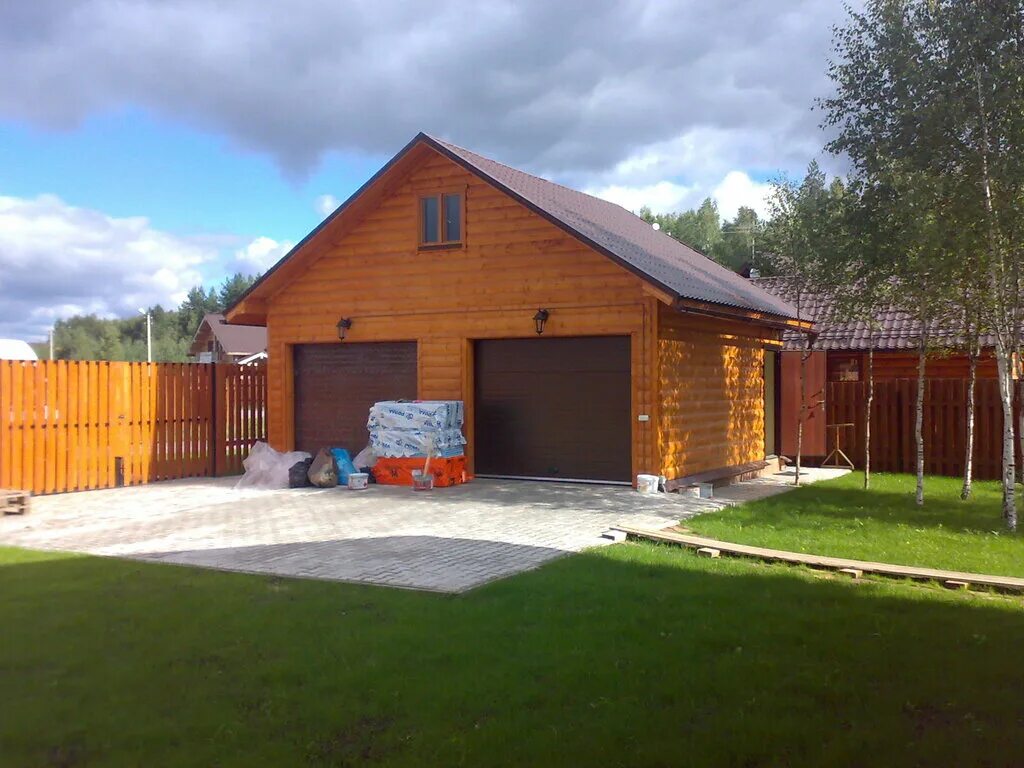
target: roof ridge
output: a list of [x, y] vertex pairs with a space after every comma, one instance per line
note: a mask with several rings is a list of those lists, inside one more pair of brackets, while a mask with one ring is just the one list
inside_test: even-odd
[[559, 188], [575, 195], [580, 195], [607, 205], [613, 206], [636, 216], [636, 214], [623, 206], [616, 203], [539, 175], [528, 172], [459, 145], [447, 140], [428, 134], [423, 133], [426, 137], [451, 149], [468, 154], [518, 174]]

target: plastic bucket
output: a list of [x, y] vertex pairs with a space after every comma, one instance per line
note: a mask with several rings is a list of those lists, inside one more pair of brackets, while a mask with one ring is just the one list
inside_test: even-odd
[[434, 478], [432, 474], [424, 473], [420, 470], [412, 471], [413, 487], [413, 491], [421, 491], [432, 490]]
[[636, 486], [638, 492], [645, 494], [653, 494], [658, 492], [658, 487], [659, 477], [654, 475], [646, 474], [638, 474]]

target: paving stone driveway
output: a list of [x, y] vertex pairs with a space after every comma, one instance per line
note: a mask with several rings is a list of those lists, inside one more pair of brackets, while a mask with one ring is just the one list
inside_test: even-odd
[[145, 486], [36, 497], [29, 516], [0, 518], [0, 544], [42, 549], [67, 550], [247, 572], [359, 582], [457, 593], [534, 567], [565, 554], [606, 543], [599, 534], [617, 523], [659, 528], [721, 503], [672, 494], [645, 496], [623, 487], [479, 479], [463, 486], [417, 494], [405, 487], [372, 486], [364, 491], [305, 489], [282, 491], [234, 490], [235, 478], [169, 481]]

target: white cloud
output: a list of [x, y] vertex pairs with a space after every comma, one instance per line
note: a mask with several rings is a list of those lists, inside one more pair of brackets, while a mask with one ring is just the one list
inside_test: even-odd
[[615, 203], [633, 212], [637, 212], [646, 205], [655, 213], [671, 212], [690, 207], [687, 202], [693, 195], [693, 188], [666, 181], [662, 181], [654, 184], [638, 187], [631, 187], [623, 185], [613, 185], [587, 190], [590, 194]]
[[224, 252], [225, 242], [237, 237], [183, 237], [154, 228], [145, 217], [114, 217], [95, 210], [73, 206], [53, 195], [42, 195], [34, 198], [0, 197], [0, 336], [35, 340], [43, 338], [55, 320], [90, 312], [105, 317], [134, 315], [138, 308], [157, 304], [175, 308], [194, 285], [206, 283], [205, 275], [218, 275], [238, 269], [249, 272], [262, 271], [292, 246], [263, 237], [256, 238], [230, 256]]
[[753, 181], [744, 171], [731, 170], [717, 182], [704, 180], [688, 185], [667, 181], [637, 186], [617, 184], [588, 189], [588, 193], [618, 204], [636, 213], [645, 205], [655, 213], [676, 212], [696, 207], [707, 197], [713, 198], [718, 204], [720, 215], [727, 220], [734, 218], [740, 206], [746, 206], [754, 209], [761, 218], [767, 216], [768, 210], [767, 200], [771, 190], [771, 184]]
[[238, 269], [243, 272], [251, 274], [262, 273], [277, 262], [293, 247], [294, 243], [286, 241], [280, 242], [268, 237], [261, 236], [252, 240], [245, 247], [235, 251], [234, 260]]
[[764, 218], [768, 216], [768, 199], [771, 192], [771, 185], [767, 183], [754, 181], [745, 173], [741, 171], [731, 171], [725, 177], [714, 189], [711, 196], [718, 202], [720, 212], [723, 218], [730, 220], [734, 218], [740, 206], [744, 206], [754, 209], [759, 218]]
[[340, 200], [331, 194], [325, 194], [316, 198], [315, 203], [315, 208], [320, 215], [325, 217], [334, 212], [340, 204]]

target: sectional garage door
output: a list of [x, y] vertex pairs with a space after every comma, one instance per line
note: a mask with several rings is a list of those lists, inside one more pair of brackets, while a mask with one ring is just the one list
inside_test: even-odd
[[294, 346], [295, 448], [313, 453], [324, 446], [347, 447], [353, 455], [367, 446], [368, 438], [366, 423], [370, 406], [380, 400], [417, 398], [417, 346], [415, 342], [394, 343], [346, 343], [298, 345]]
[[631, 480], [631, 432], [630, 341], [628, 337], [581, 337], [577, 338], [542, 338], [476, 341], [475, 349], [475, 471], [482, 475], [615, 481]]

